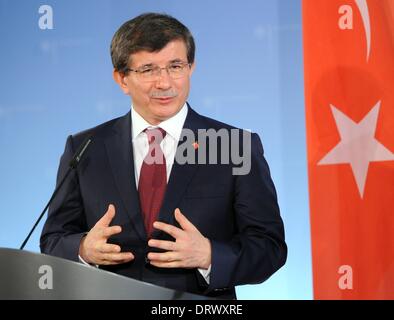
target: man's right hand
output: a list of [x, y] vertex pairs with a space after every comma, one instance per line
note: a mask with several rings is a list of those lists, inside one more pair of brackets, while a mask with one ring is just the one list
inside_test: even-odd
[[87, 263], [99, 265], [112, 265], [125, 263], [134, 259], [134, 255], [130, 252], [120, 252], [121, 250], [120, 246], [107, 243], [109, 237], [110, 237], [121, 232], [121, 226], [109, 226], [115, 215], [115, 209], [114, 205], [110, 204], [107, 211], [104, 215], [81, 241], [79, 249], [79, 256]]

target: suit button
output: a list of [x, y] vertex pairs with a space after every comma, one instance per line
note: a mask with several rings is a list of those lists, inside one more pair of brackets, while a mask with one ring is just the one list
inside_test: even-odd
[[145, 257], [145, 263], [146, 265], [150, 264], [150, 261], [146, 255]]

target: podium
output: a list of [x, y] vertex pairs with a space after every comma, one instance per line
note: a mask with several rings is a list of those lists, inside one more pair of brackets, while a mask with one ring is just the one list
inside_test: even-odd
[[207, 297], [174, 290], [136, 280], [98, 269], [75, 262], [52, 256], [14, 249], [0, 248], [0, 300], [20, 299], [77, 300], [81, 299], [132, 300], [211, 300]]

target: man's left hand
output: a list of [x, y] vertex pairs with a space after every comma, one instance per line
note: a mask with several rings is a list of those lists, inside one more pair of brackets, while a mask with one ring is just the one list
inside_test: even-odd
[[174, 212], [176, 220], [182, 228], [178, 228], [172, 225], [157, 221], [153, 223], [154, 228], [164, 231], [173, 237], [176, 241], [169, 241], [153, 239], [149, 240], [148, 244], [149, 246], [167, 250], [166, 252], [158, 253], [151, 252], [147, 255], [151, 265], [164, 268], [195, 268], [208, 269], [211, 263], [211, 245], [209, 239], [203, 236], [199, 231], [181, 212], [178, 208]]

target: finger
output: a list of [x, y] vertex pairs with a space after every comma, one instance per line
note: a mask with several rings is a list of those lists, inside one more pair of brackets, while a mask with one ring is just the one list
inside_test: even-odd
[[181, 262], [182, 261], [165, 262], [154, 261], [150, 261], [150, 264], [156, 267], [165, 268], [180, 268], [184, 267]]
[[111, 244], [105, 243], [99, 249], [100, 252], [103, 253], [120, 253], [121, 251], [121, 247], [118, 245]]
[[158, 248], [171, 251], [176, 251], [177, 249], [176, 242], [170, 241], [159, 240], [151, 239], [148, 243], [149, 246], [152, 247]]
[[149, 252], [147, 256], [150, 261], [165, 262], [170, 262], [177, 261], [178, 259], [178, 254], [172, 251], [168, 251], [168, 252], [161, 253]]
[[122, 229], [120, 226], [112, 226], [110, 227], [106, 227], [102, 229], [102, 233], [103, 237], [108, 238], [113, 235], [121, 233]]
[[131, 260], [121, 260], [117, 261], [111, 260], [103, 260], [98, 264], [101, 265], [117, 265], [129, 262]]
[[197, 230], [195, 226], [183, 215], [179, 208], [176, 208], [174, 213], [176, 221], [178, 222], [182, 229], [187, 231], [188, 230], [192, 231]]
[[154, 228], [161, 230], [167, 233], [176, 239], [182, 236], [182, 235], [184, 231], [181, 229], [171, 225], [161, 222], [156, 221], [153, 225]]
[[107, 253], [102, 255], [102, 259], [106, 261], [119, 262], [126, 262], [130, 261], [134, 259], [134, 255], [130, 252], [123, 252], [121, 253]]
[[115, 209], [114, 205], [110, 204], [106, 212], [102, 217], [96, 224], [96, 225], [105, 227], [109, 226], [109, 225], [113, 219], [115, 215]]

